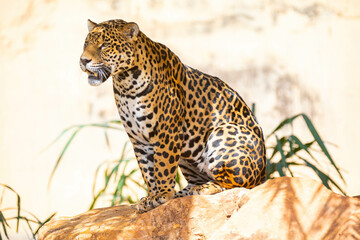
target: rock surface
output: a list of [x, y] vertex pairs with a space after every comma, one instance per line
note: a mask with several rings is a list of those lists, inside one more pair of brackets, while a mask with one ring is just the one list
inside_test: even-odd
[[136, 212], [134, 206], [119, 206], [92, 210], [74, 217], [55, 218], [40, 229], [38, 240], [73, 239], [215, 239], [337, 239], [360, 239], [360, 198], [352, 197], [347, 197], [331, 192], [318, 182], [304, 178], [292, 178], [284, 177], [271, 180], [251, 190], [241, 189], [232, 189], [212, 196], [190, 196], [172, 200], [148, 212], [141, 214]]

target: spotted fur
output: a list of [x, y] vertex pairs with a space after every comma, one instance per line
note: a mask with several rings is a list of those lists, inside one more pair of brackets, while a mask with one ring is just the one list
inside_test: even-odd
[[[84, 51], [80, 60], [81, 69], [88, 73], [90, 85], [99, 85], [111, 76], [113, 77], [113, 86], [116, 103], [122, 121], [133, 146], [137, 160], [148, 189], [148, 196], [140, 200], [137, 208], [143, 212], [158, 206], [172, 198], [195, 194], [213, 194], [229, 188], [239, 187], [252, 188], [264, 181], [266, 164], [265, 149], [262, 131], [253, 114], [238, 93], [218, 78], [206, 74], [183, 64], [175, 54], [164, 45], [153, 41], [143, 34], [135, 23], [128, 23], [122, 20], [111, 20], [98, 24], [88, 21], [89, 32], [84, 45]], [[189, 185], [181, 191], [174, 193], [175, 177], [179, 166]]]

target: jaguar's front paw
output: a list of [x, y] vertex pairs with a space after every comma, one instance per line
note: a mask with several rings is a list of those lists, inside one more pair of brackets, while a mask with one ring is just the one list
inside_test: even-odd
[[173, 194], [158, 194], [154, 195], [141, 198], [137, 205], [137, 210], [141, 212], [145, 212], [157, 207], [158, 206], [170, 200]]

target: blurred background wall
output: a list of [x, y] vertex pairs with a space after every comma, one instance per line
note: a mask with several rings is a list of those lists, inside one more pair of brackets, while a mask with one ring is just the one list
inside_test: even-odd
[[[343, 172], [348, 185], [344, 187], [349, 195], [360, 195], [360, 162], [357, 151], [360, 144], [360, 94], [360, 1], [336, 1], [242, 0], [183, 0], [179, 1], [159, 0], [76, 0], [19, 0], [9, 1], [1, 0], [0, 17], [0, 62], [1, 76], [0, 99], [0, 182], [12, 186], [22, 197], [23, 207], [43, 218], [56, 211], [61, 215], [72, 215], [85, 211], [91, 202], [91, 190], [95, 169], [104, 160], [116, 155], [126, 139], [126, 134], [115, 135], [115, 144], [110, 152], [106, 147], [102, 131], [98, 129], [83, 130], [70, 147], [55, 175], [50, 190], [46, 190], [49, 176], [66, 139], [42, 151], [65, 128], [74, 124], [97, 122], [113, 119], [119, 119], [113, 98], [111, 80], [98, 87], [88, 86], [86, 74], [82, 73], [78, 64], [87, 30], [86, 22], [88, 18], [96, 22], [119, 18], [137, 22], [143, 32], [152, 39], [168, 46], [188, 65], [221, 78], [239, 92], [248, 104], [255, 103], [257, 117], [265, 133], [269, 134], [283, 118], [303, 112], [310, 116], [323, 139], [335, 144], [328, 146], [333, 157]], [[300, 123], [295, 129], [306, 137], [304, 124]]]

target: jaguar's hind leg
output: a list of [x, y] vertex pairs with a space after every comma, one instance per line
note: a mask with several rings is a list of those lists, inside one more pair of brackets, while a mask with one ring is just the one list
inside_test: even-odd
[[266, 159], [265, 154], [265, 149], [261, 135], [255, 133], [252, 129], [245, 126], [229, 123], [214, 129], [210, 136], [203, 154], [203, 158], [206, 159], [201, 166], [204, 172], [206, 172], [213, 180], [218, 185], [225, 188], [244, 187], [250, 189], [264, 182], [265, 178]]

